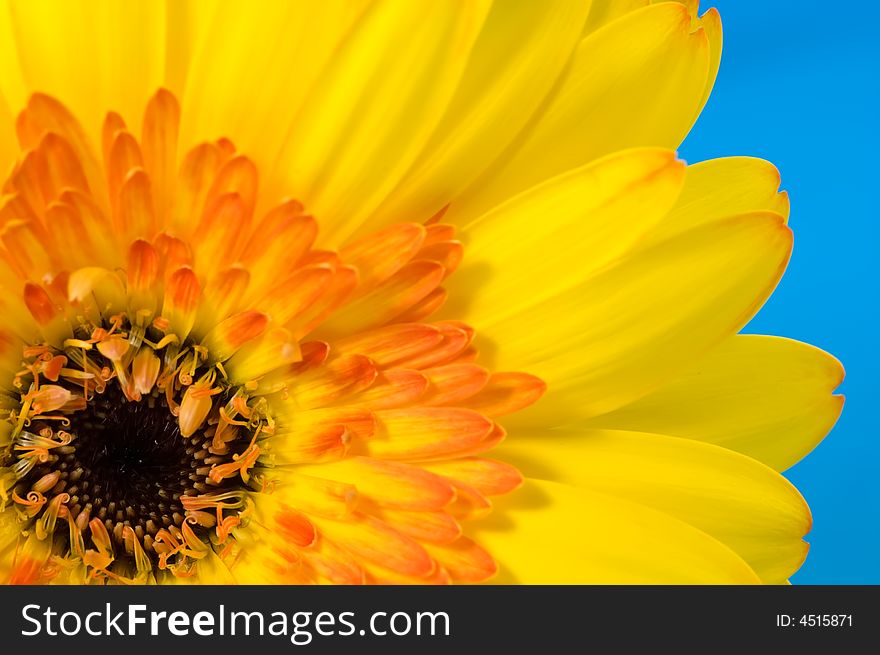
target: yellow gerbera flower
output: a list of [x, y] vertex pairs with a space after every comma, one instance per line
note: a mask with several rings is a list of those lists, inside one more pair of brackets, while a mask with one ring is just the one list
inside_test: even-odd
[[545, 2], [359, 1], [231, 3], [5, 2], [0, 13], [0, 157], [9, 168], [0, 205], [0, 409], [0, 580], [8, 582], [360, 583], [365, 582], [783, 582], [805, 558], [810, 510], [779, 472], [807, 454], [829, 430], [841, 410], [839, 363], [810, 346], [775, 337], [735, 336], [777, 284], [789, 257], [788, 200], [770, 163], [735, 157], [687, 167], [673, 155], [707, 98], [720, 60], [721, 27], [715, 10], [699, 16], [696, 2], [554, 0]]

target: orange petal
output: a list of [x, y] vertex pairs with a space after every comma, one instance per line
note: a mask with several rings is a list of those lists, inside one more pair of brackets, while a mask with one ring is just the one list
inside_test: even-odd
[[351, 433], [345, 423], [313, 423], [290, 431], [280, 430], [268, 440], [266, 450], [270, 463], [276, 466], [298, 465], [342, 459], [348, 451], [351, 440]]
[[236, 193], [227, 193], [210, 200], [206, 205], [202, 220], [196, 230], [193, 241], [196, 269], [207, 277], [213, 276], [217, 271], [228, 267], [236, 261], [238, 253], [242, 245], [242, 239], [248, 228], [251, 213], [244, 199]]
[[356, 559], [344, 549], [326, 539], [320, 539], [315, 547], [301, 551], [302, 558], [318, 577], [335, 584], [344, 584], [355, 585], [364, 584], [365, 576], [363, 569]]
[[486, 385], [490, 378], [489, 372], [482, 367], [469, 363], [462, 363], [458, 364], [451, 364], [423, 370], [430, 382], [430, 390], [422, 403], [435, 406], [446, 405], [453, 405], [476, 394]]
[[46, 184], [54, 191], [51, 195], [52, 198], [58, 198], [62, 189], [71, 188], [87, 192], [89, 188], [82, 165], [73, 148], [65, 139], [57, 134], [50, 132], [44, 136], [38, 148], [45, 158], [47, 179]]
[[212, 357], [219, 361], [225, 361], [247, 342], [257, 338], [264, 332], [268, 324], [268, 316], [260, 312], [249, 310], [234, 315], [224, 320], [208, 333], [201, 343], [207, 347]]
[[143, 169], [134, 169], [125, 179], [119, 192], [117, 216], [117, 224], [119, 231], [129, 239], [142, 238], [151, 239], [156, 229], [156, 223], [149, 177]]
[[102, 151], [105, 167], [109, 165], [112, 150], [115, 140], [119, 133], [128, 131], [124, 119], [116, 112], [111, 111], [106, 114], [104, 122], [102, 126]]
[[155, 247], [160, 256], [164, 273], [164, 279], [167, 281], [173, 273], [182, 267], [192, 267], [193, 260], [191, 250], [188, 243], [162, 231], [156, 238], [154, 242]]
[[477, 412], [455, 408], [418, 408], [381, 410], [374, 413], [377, 421], [377, 434], [363, 444], [368, 455], [375, 457], [410, 460], [429, 459], [448, 456], [474, 448], [490, 435], [494, 428], [493, 422]]
[[299, 343], [292, 338], [288, 330], [281, 328], [274, 328], [268, 330], [258, 338], [247, 343], [230, 358], [226, 367], [231, 380], [242, 383], [258, 379], [262, 376], [278, 368], [287, 366], [302, 359]]
[[422, 249], [426, 248], [432, 245], [453, 240], [457, 230], [455, 226], [450, 224], [433, 223], [431, 224], [426, 224], [426, 235], [422, 245]]
[[187, 338], [195, 321], [197, 307], [201, 298], [201, 287], [194, 271], [188, 267], [182, 267], [173, 272], [167, 282], [162, 310], [162, 316], [170, 322], [170, 332], [177, 335], [181, 339]]
[[442, 477], [426, 471], [418, 467], [396, 462], [383, 461], [364, 457], [352, 457], [341, 461], [313, 467], [306, 467], [303, 472], [319, 477], [354, 484], [359, 494], [381, 506], [409, 510], [438, 510], [452, 501], [455, 495], [452, 485]]
[[435, 261], [443, 265], [445, 272], [444, 278], [448, 277], [459, 267], [464, 255], [464, 248], [461, 242], [457, 241], [443, 241], [424, 246], [417, 254], [415, 259]]
[[177, 194], [175, 198], [175, 207], [172, 213], [172, 227], [174, 232], [186, 237], [190, 236], [194, 227], [194, 217], [202, 217], [206, 199], [221, 159], [221, 154], [218, 145], [207, 143], [197, 146], [188, 152], [181, 166], [178, 179]]
[[109, 153], [109, 158], [106, 163], [108, 185], [111, 199], [117, 198], [125, 180], [132, 172], [139, 169], [143, 170], [143, 159], [138, 142], [132, 134], [126, 131], [120, 131], [115, 134]]
[[369, 293], [358, 298], [331, 317], [320, 330], [320, 334], [344, 335], [381, 326], [409, 309], [422, 300], [438, 286], [444, 277], [444, 268], [439, 263], [428, 261], [411, 261]]
[[204, 294], [206, 302], [205, 308], [210, 316], [205, 319], [212, 324], [229, 316], [237, 308], [249, 285], [251, 276], [248, 270], [239, 266], [233, 266], [218, 273], [210, 280], [205, 289]]
[[433, 558], [447, 571], [453, 580], [472, 583], [483, 581], [493, 576], [497, 571], [497, 566], [489, 553], [475, 542], [465, 537], [463, 537], [450, 544], [426, 544], [425, 547]]
[[422, 372], [406, 369], [392, 369], [380, 372], [375, 382], [370, 388], [363, 391], [352, 401], [374, 410], [406, 406], [416, 402], [423, 396], [429, 385], [428, 379]]
[[358, 273], [353, 267], [344, 266], [336, 268], [332, 277], [318, 299], [307, 308], [290, 320], [287, 325], [298, 338], [302, 338], [322, 323], [340, 306], [349, 298], [356, 288], [358, 280]]
[[17, 166], [10, 179], [11, 185], [17, 194], [26, 202], [28, 206], [41, 213], [44, 209], [46, 204], [53, 196], [53, 191], [48, 184], [48, 175], [47, 164], [42, 154], [36, 151], [31, 151], [26, 153], [23, 159]]
[[425, 354], [432, 351], [443, 342], [444, 336], [440, 329], [429, 325], [412, 323], [414, 324], [396, 324], [340, 340], [335, 346], [338, 351], [344, 353], [360, 353], [369, 357], [382, 367], [400, 366]]
[[445, 512], [439, 511], [428, 512], [393, 509], [382, 507], [371, 509], [371, 512], [394, 529], [403, 534], [423, 542], [441, 543], [449, 543], [459, 538], [462, 532], [460, 525], [452, 516]]
[[479, 394], [468, 400], [464, 405], [490, 417], [496, 417], [516, 412], [537, 402], [546, 391], [546, 384], [541, 379], [527, 373], [513, 372], [493, 373], [487, 385]]
[[376, 431], [376, 426], [374, 413], [363, 408], [346, 406], [344, 407], [334, 407], [308, 410], [294, 411], [285, 418], [283, 427], [293, 433], [302, 433], [326, 426], [341, 425], [345, 426], [350, 435], [362, 439], [371, 439]]
[[409, 308], [401, 314], [392, 319], [393, 322], [419, 322], [429, 317], [439, 310], [445, 303], [449, 293], [441, 287], [438, 287], [420, 301]]
[[287, 278], [272, 288], [259, 304], [263, 308], [272, 316], [274, 321], [280, 325], [299, 324], [298, 318], [302, 315], [320, 299], [324, 297], [325, 292], [334, 278], [334, 272], [328, 265], [320, 264], [298, 269]]
[[146, 106], [143, 122], [141, 142], [144, 166], [149, 175], [153, 185], [154, 201], [160, 224], [167, 223], [173, 200], [173, 193], [176, 186], [176, 168], [178, 133], [180, 117], [180, 107], [174, 95], [165, 89], [159, 89]]
[[316, 513], [329, 518], [341, 519], [347, 517], [353, 510], [357, 500], [357, 491], [353, 484], [329, 480], [300, 473], [298, 469], [277, 468], [271, 473], [281, 478], [271, 495], [261, 495], [256, 498], [259, 505], [267, 496], [276, 499], [280, 502], [286, 502], [310, 514]]
[[299, 408], [306, 409], [322, 407], [332, 404], [345, 397], [370, 387], [376, 379], [377, 371], [375, 364], [367, 357], [360, 355], [344, 355], [328, 362], [323, 366], [308, 373], [297, 377], [290, 391], [290, 398]]
[[9, 263], [23, 279], [38, 279], [55, 268], [48, 241], [40, 225], [34, 220], [21, 220], [5, 224], [0, 232], [0, 237], [8, 255]]
[[218, 171], [208, 192], [206, 203], [206, 207], [211, 205], [214, 201], [225, 195], [235, 195], [240, 198], [248, 218], [252, 215], [255, 206], [258, 186], [258, 174], [257, 169], [253, 162], [246, 157], [239, 155], [233, 157], [224, 163]]
[[460, 482], [454, 481], [452, 483], [456, 491], [456, 500], [446, 508], [447, 512], [457, 519], [462, 521], [467, 520], [474, 520], [484, 517], [490, 513], [492, 509], [492, 504], [488, 498], [472, 486]]
[[476, 489], [479, 493], [491, 496], [505, 494], [521, 486], [523, 479], [522, 475], [515, 467], [499, 461], [481, 458], [470, 457], [459, 459], [428, 463], [423, 466], [428, 470]]
[[68, 249], [65, 253], [65, 263], [77, 268], [97, 260], [99, 256], [93, 237], [94, 229], [88, 229], [75, 209], [70, 205], [64, 202], [53, 202], [46, 209], [44, 216], [47, 230], [52, 236], [54, 242], [60, 244], [76, 244], [75, 248]]
[[258, 282], [259, 289], [265, 291], [268, 287], [279, 275], [292, 269], [312, 245], [317, 234], [317, 223], [314, 217], [302, 215], [302, 205], [296, 201], [290, 200], [272, 209], [254, 230], [241, 256], [242, 261], [247, 265], [253, 276]]
[[155, 248], [146, 241], [139, 239], [131, 244], [128, 255], [127, 277], [129, 289], [142, 290], [150, 289], [158, 277], [160, 261]]
[[435, 570], [434, 562], [421, 545], [416, 541], [397, 532], [379, 520], [366, 516], [356, 516], [343, 522], [314, 517], [315, 523], [323, 536], [339, 545], [357, 557], [392, 571], [414, 576], [427, 576]]
[[368, 291], [392, 275], [405, 265], [419, 250], [425, 238], [426, 228], [420, 224], [402, 223], [388, 227], [342, 248], [340, 254], [346, 264], [356, 267], [360, 275], [360, 292]]
[[51, 299], [46, 291], [40, 286], [30, 283], [26, 283], [24, 290], [24, 298], [25, 304], [33, 317], [40, 326], [45, 326], [51, 322], [53, 318], [60, 314], [61, 310]]
[[276, 533], [286, 541], [300, 547], [306, 547], [312, 545], [318, 537], [314, 526], [305, 515], [289, 507], [281, 507], [272, 517]]
[[435, 324], [435, 328], [439, 330], [442, 338], [436, 346], [410, 355], [395, 363], [396, 365], [419, 369], [433, 367], [452, 362], [468, 348], [474, 336], [474, 330], [465, 324], [457, 321], [446, 321]]
[[100, 196], [100, 192], [104, 189], [101, 167], [95, 158], [85, 132], [73, 115], [59, 102], [50, 96], [40, 93], [34, 93], [30, 98], [26, 108], [20, 116], [16, 124], [17, 131], [23, 149], [33, 148], [47, 131], [59, 134], [70, 144], [82, 166], [92, 191]]

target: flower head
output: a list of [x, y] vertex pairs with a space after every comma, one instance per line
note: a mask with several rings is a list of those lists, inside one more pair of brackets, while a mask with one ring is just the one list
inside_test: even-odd
[[[35, 73], [14, 125], [19, 147], [0, 202], [0, 418], [0, 577], [10, 582], [115, 583], [446, 583], [496, 579], [547, 582], [705, 581], [783, 582], [803, 561], [810, 515], [798, 492], [777, 473], [807, 453], [837, 419], [839, 364], [809, 346], [774, 338], [734, 336], [771, 293], [791, 254], [787, 198], [771, 165], [739, 157], [687, 167], [671, 152], [705, 102], [721, 54], [718, 15], [674, 2], [627, 9], [614, 3], [437, 3], [375, 2], [313, 8], [311, 3], [267, 3], [259, 15], [241, 6], [222, 9], [208, 34], [199, 15], [189, 37], [169, 38], [160, 81], [146, 52], [137, 52], [145, 80], [104, 82], [95, 96], [69, 90], [55, 58]], [[44, 27], [26, 4], [9, 12], [13, 32], [40, 42]], [[123, 25], [155, 24], [137, 8], [123, 11]], [[293, 73], [283, 68], [308, 45], [312, 56]], [[170, 3], [167, 26], [188, 25]], [[22, 71], [35, 50], [18, 42]], [[192, 47], [181, 69], [175, 47]]]

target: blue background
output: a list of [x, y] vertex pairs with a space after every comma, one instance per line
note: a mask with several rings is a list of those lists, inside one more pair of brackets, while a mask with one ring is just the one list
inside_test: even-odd
[[833, 431], [813, 453], [786, 473], [806, 497], [813, 511], [814, 527], [807, 539], [812, 545], [807, 561], [792, 581], [799, 584], [880, 584], [880, 481], [877, 476], [879, 454], [876, 412], [878, 396], [878, 350], [874, 342], [878, 313], [877, 241], [880, 218], [877, 203], [878, 108], [880, 104], [879, 41], [873, 31], [880, 17], [877, 3], [849, 3], [836, 10], [828, 2], [800, 1], [717, 0], [702, 3], [701, 10], [714, 5], [720, 11], [724, 29], [723, 55], [718, 79], [705, 110], [679, 152], [688, 163], [721, 156], [752, 155], [771, 160], [782, 172], [782, 186], [790, 192], [795, 243], [793, 259], [776, 293], [744, 331], [788, 336], [817, 345], [840, 358], [848, 376], [840, 389], [847, 397], [842, 417]]

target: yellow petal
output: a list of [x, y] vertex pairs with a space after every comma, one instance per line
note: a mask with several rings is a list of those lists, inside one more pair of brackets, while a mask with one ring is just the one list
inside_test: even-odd
[[699, 23], [706, 34], [709, 42], [709, 67], [702, 99], [697, 113], [701, 112], [707, 101], [714, 85], [720, 65], [723, 42], [723, 36], [721, 20], [719, 12], [713, 6], [699, 18]]
[[813, 449], [830, 430], [842, 410], [843, 397], [831, 393], [843, 380], [843, 369], [838, 361], [823, 351], [803, 343], [778, 337], [739, 335], [726, 341], [676, 379], [646, 397], [610, 413], [590, 419], [588, 426], [654, 432], [714, 443], [750, 456], [777, 470], [783, 470], [793, 465]]
[[513, 435], [498, 451], [498, 457], [515, 465], [526, 475], [574, 485], [638, 503], [669, 514], [705, 532], [728, 546], [747, 562], [766, 584], [784, 581], [800, 567], [808, 547], [801, 539], [812, 527], [809, 509], [797, 490], [779, 474], [755, 460], [714, 445], [660, 435], [619, 431], [549, 431]]
[[534, 584], [740, 584], [757, 583], [758, 579], [745, 562], [728, 548], [703, 532], [669, 515], [638, 504], [589, 490], [528, 478], [523, 488], [511, 495], [498, 500], [493, 514], [479, 522], [469, 534], [489, 551], [499, 565], [500, 574], [491, 582]]
[[618, 257], [659, 221], [673, 205], [680, 191], [685, 168], [671, 151], [651, 148], [617, 153], [549, 180], [517, 196], [482, 217], [468, 223], [461, 232], [467, 255], [461, 269], [446, 283], [451, 295], [446, 309], [451, 317], [465, 315], [479, 329], [549, 297], [570, 285], [573, 275], [584, 276], [601, 268]]
[[628, 13], [635, 10], [649, 5], [651, 0], [593, 0], [590, 6], [590, 12], [583, 31], [585, 36]]
[[543, 101], [562, 71], [577, 43], [590, 3], [577, 0], [550, 0], [539, 2], [497, 2], [493, 4], [462, 79], [446, 113], [414, 166], [372, 219], [372, 224], [392, 221], [397, 217], [426, 218], [438, 211], [490, 164], [514, 138]]
[[682, 191], [674, 208], [651, 232], [651, 239], [657, 241], [691, 228], [717, 220], [723, 217], [751, 211], [765, 210], [777, 213], [787, 219], [789, 212], [788, 193], [779, 191], [780, 177], [778, 170], [769, 161], [748, 157], [731, 157], [711, 160], [688, 166]]
[[487, 1], [464, 3], [449, 2], [416, 3], [406, 2], [379, 2], [367, 10], [310, 93], [308, 99], [294, 121], [277, 163], [286, 172], [294, 194], [304, 200], [307, 209], [322, 219], [322, 236], [337, 243], [350, 235], [403, 176], [425, 144], [451, 100], [488, 11]]
[[[549, 418], [558, 423], [613, 410], [649, 392], [688, 366], [690, 362], [736, 332], [752, 317], [778, 282], [791, 251], [791, 233], [776, 214], [754, 212], [695, 229], [651, 247], [632, 251], [614, 265], [583, 281], [569, 273], [570, 289], [491, 325], [492, 343], [486, 342], [482, 349], [496, 360], [494, 368], [529, 371], [548, 382], [548, 394], [522, 417], [537, 416], [545, 426]], [[570, 260], [571, 271], [577, 270], [582, 260]], [[494, 323], [486, 316], [481, 323]]]
[[[164, 3], [120, 3], [113, 0], [54, 0], [35, 2], [13, 0], [0, 9], [0, 36], [11, 35], [14, 49], [9, 47], [6, 37], [0, 40], [7, 44], [0, 48], [0, 64], [5, 72], [1, 87], [12, 109], [17, 110], [24, 106], [30, 93], [38, 91], [55, 96], [80, 119], [96, 143], [101, 120], [110, 107], [116, 109], [132, 124], [140, 124], [145, 101], [163, 82], [165, 70], [165, 16]], [[15, 53], [16, 61], [7, 59]]]
[[[169, 68], [188, 57], [192, 60], [187, 70], [177, 70], [171, 77], [187, 80], [182, 104], [183, 112], [182, 134], [186, 136], [186, 147], [227, 135], [240, 150], [255, 158], [263, 172], [271, 165], [298, 109], [309, 96], [311, 88], [343, 38], [362, 12], [366, 3], [335, 0], [308, 2], [223, 3], [220, 11], [211, 3], [200, 0], [196, 2], [169, 2], [175, 21], [169, 29], [180, 29], [182, 37], [169, 43]], [[189, 50], [171, 56], [178, 47]]]
[[458, 222], [481, 213], [514, 194], [562, 172], [582, 165], [598, 157], [625, 148], [641, 146], [677, 147], [696, 119], [708, 75], [709, 41], [702, 29], [692, 33], [687, 9], [676, 3], [664, 3], [632, 12], [585, 38], [575, 52], [567, 75], [541, 115], [535, 118], [533, 126], [519, 138], [514, 152], [509, 152], [451, 204], [446, 220]]

